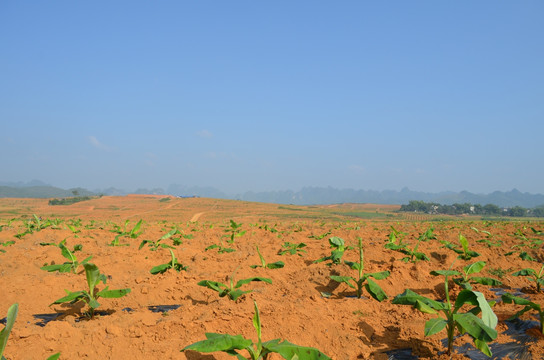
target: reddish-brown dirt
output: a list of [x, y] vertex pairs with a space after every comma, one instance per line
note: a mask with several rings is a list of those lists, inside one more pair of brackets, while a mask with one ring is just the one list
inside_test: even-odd
[[[333, 359], [388, 359], [387, 351], [408, 348], [421, 359], [443, 359], [445, 331], [427, 338], [423, 335], [424, 323], [435, 316], [421, 313], [411, 307], [391, 304], [392, 299], [407, 288], [437, 300], [444, 300], [443, 279], [428, 274], [435, 269], [457, 268], [478, 260], [487, 262], [482, 275], [501, 279], [506, 290], [520, 289], [537, 303], [544, 304], [544, 297], [527, 278], [511, 276], [512, 272], [529, 267], [539, 270], [543, 260], [542, 237], [530, 229], [544, 230], [543, 222], [490, 222], [463, 220], [432, 222], [402, 221], [393, 214], [391, 219], [365, 220], [339, 215], [337, 210], [388, 212], [399, 208], [379, 205], [320, 207], [286, 206], [211, 199], [183, 199], [146, 196], [102, 197], [66, 206], [49, 206], [46, 200], [0, 199], [0, 243], [14, 240], [16, 244], [0, 247], [6, 253], [0, 253], [0, 318], [5, 317], [10, 304], [19, 303], [19, 313], [4, 354], [7, 359], [45, 359], [54, 353], [61, 352], [61, 359], [233, 359], [223, 353], [201, 354], [193, 351], [179, 352], [183, 347], [205, 338], [205, 332], [240, 334], [257, 341], [252, 322], [254, 300], [258, 304], [263, 325], [263, 340], [281, 338], [296, 344], [318, 348]], [[70, 250], [78, 243], [84, 247], [74, 254], [81, 260], [92, 255], [92, 262], [108, 277], [107, 284], [111, 289], [131, 288], [129, 295], [118, 299], [100, 299], [99, 311], [108, 312], [91, 320], [80, 319], [83, 304], [50, 305], [65, 294], [64, 289], [74, 291], [86, 289], [85, 273], [50, 273], [40, 269], [45, 264], [65, 262], [58, 248], [39, 243], [58, 243], [65, 239]], [[376, 281], [390, 297], [381, 303], [364, 294], [362, 299], [353, 298], [353, 289], [330, 280], [330, 274], [357, 276], [345, 265], [313, 264], [314, 260], [331, 254], [327, 238], [332, 236], [342, 237], [350, 246], [356, 246], [358, 236], [364, 240], [365, 272], [391, 271], [389, 278]], [[383, 248], [392, 227], [406, 233], [405, 240], [414, 246], [420, 234], [432, 226], [438, 239], [420, 243], [419, 250], [427, 254], [431, 261], [402, 262], [402, 254]], [[176, 226], [182, 243], [173, 250], [179, 261], [189, 268], [185, 271], [151, 275], [150, 268], [171, 260], [168, 249], [137, 248], [143, 239], [156, 240]], [[196, 284], [203, 279], [227, 282], [232, 275], [237, 279], [258, 276], [272, 278], [272, 285], [254, 281], [245, 288], [253, 291], [235, 302]], [[465, 235], [473, 249], [482, 255], [470, 261], [456, 260], [457, 254], [443, 247], [440, 240], [457, 243], [460, 232]], [[504, 321], [520, 308], [500, 302], [493, 308], [499, 319], [497, 343], [513, 342], [503, 331], [508, 327]], [[56, 229], [50, 227], [15, 238], [25, 230], [25, 223], [34, 214], [46, 219], [61, 219]], [[112, 232], [118, 224], [122, 229], [127, 219], [129, 230], [143, 218], [142, 233], [136, 238], [120, 237], [121, 246], [108, 246], [117, 234]], [[535, 240], [535, 248], [514, 248], [526, 251], [541, 262], [524, 261], [516, 255], [504, 255], [522, 242], [521, 234]], [[277, 255], [283, 242], [307, 244], [303, 255]], [[284, 261], [283, 269], [251, 269], [250, 265], [259, 264], [256, 244], [268, 262]], [[544, 357], [544, 339], [531, 329], [534, 341], [529, 347], [534, 360]], [[230, 219], [240, 224], [246, 232], [231, 245], [227, 243]], [[490, 247], [478, 242], [488, 236], [471, 228], [488, 231], [501, 246]], [[223, 254], [204, 248], [221, 242], [237, 251]], [[177, 305], [177, 309], [162, 313], [151, 312], [150, 306]], [[479, 284], [475, 289], [484, 293], [487, 299], [497, 299], [495, 292]], [[345, 253], [344, 260], [357, 261], [358, 252], [353, 248]], [[472, 342], [467, 334], [455, 340], [456, 347]], [[75, 234], [66, 226], [81, 218]], [[452, 286], [452, 296], [460, 291], [459, 286]], [[521, 318], [535, 320], [530, 312]], [[48, 322], [42, 319], [53, 316], [59, 316]], [[172, 238], [162, 242], [173, 246]]]

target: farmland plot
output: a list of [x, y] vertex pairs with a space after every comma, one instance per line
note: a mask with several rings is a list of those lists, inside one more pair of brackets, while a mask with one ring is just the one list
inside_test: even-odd
[[[544, 222], [432, 221], [407, 221], [382, 207], [383, 216], [361, 220], [342, 213], [341, 208], [295, 207], [206, 199], [169, 199], [142, 197], [107, 197], [65, 206], [49, 206], [42, 200], [5, 199], [0, 201], [0, 318], [4, 318], [12, 305], [18, 303], [18, 312], [3, 354], [8, 359], [45, 359], [60, 352], [60, 358], [117, 359], [233, 359], [224, 352], [203, 353], [198, 346], [189, 346], [206, 338], [206, 333], [240, 335], [258, 345], [255, 323], [256, 303], [263, 343], [276, 338], [316, 350], [333, 359], [387, 359], [401, 349], [420, 359], [448, 359], [449, 313], [459, 325], [453, 329], [451, 356], [460, 359], [473, 354], [486, 358], [476, 347], [498, 354], [508, 347], [537, 359], [544, 357], [544, 341], [538, 322], [544, 300], [542, 288], [544, 255]], [[96, 269], [96, 291], [90, 301], [57, 301], [79, 291], [90, 292], [87, 269]], [[267, 359], [281, 359], [283, 355], [272, 353]], [[242, 349], [237, 352], [249, 359], [251, 354]], [[266, 266], [282, 262], [283, 267]], [[480, 312], [469, 312], [476, 306]], [[517, 314], [518, 320], [507, 320]], [[477, 322], [480, 331], [472, 329]]]

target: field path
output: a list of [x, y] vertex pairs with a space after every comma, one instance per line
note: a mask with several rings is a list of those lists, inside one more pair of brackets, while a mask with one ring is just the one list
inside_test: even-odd
[[194, 214], [190, 220], [190, 222], [197, 222], [201, 216], [207, 212], [212, 211], [217, 208], [217, 202], [215, 202], [211, 208], [207, 211], [196, 213]]
[[[127, 218], [131, 218], [141, 216], [141, 215], [164, 210], [172, 208], [175, 204], [171, 203], [163, 207], [155, 209], [145, 211], [133, 214], [132, 213], [129, 217], [128, 215]], [[129, 207], [123, 207], [125, 208], [121, 208], [121, 210], [127, 209]]]
[[192, 218], [191, 217], [190, 222], [195, 222], [199, 220], [197, 219], [201, 218], [199, 217], [205, 213], [206, 212], [202, 212], [194, 214]]

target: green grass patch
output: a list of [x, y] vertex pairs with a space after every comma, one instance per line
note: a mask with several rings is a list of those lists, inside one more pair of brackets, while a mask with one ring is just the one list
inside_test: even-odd
[[305, 209], [289, 207], [285, 206], [278, 206], [278, 209], [294, 211], [304, 211]]
[[272, 217], [283, 219], [299, 219], [322, 220], [326, 221], [335, 220], [341, 220], [341, 218], [337, 216], [331, 214], [321, 213], [301, 213], [303, 214], [288, 213], [284, 214], [280, 213], [271, 213], [269, 214], [263, 214], [263, 216]]
[[360, 218], [364, 219], [383, 218], [390, 217], [389, 214], [377, 212], [357, 211], [349, 211], [347, 212], [333, 212], [332, 214], [344, 216]]
[[57, 199], [50, 199], [48, 203], [50, 205], [69, 205], [80, 202], [100, 198], [96, 196], [80, 196], [78, 197], [72, 197]]

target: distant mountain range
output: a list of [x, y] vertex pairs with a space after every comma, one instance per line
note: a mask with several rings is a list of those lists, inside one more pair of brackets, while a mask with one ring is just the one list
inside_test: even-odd
[[129, 193], [183, 196], [194, 196], [284, 204], [307, 205], [345, 203], [408, 204], [409, 201], [414, 200], [450, 205], [455, 203], [492, 204], [502, 207], [508, 207], [519, 206], [527, 208], [532, 208], [544, 205], [544, 195], [538, 194], [523, 193], [515, 189], [505, 192], [497, 191], [487, 194], [475, 194], [467, 191], [430, 193], [414, 191], [404, 188], [399, 191], [389, 190], [379, 191], [367, 190], [339, 189], [331, 187], [305, 187], [298, 191], [287, 190], [282, 191], [247, 192], [240, 194], [230, 195], [212, 187], [186, 186], [175, 184], [170, 185], [166, 190], [161, 188], [147, 189], [141, 188], [131, 192], [117, 188], [98, 189], [90, 191], [82, 188], [62, 189], [49, 185], [37, 180], [26, 183], [12, 183], [0, 182], [0, 197], [45, 198], [73, 196], [75, 192], [78, 196], [102, 195], [125, 195]]
[[522, 193], [516, 189], [506, 192], [496, 191], [489, 194], [474, 194], [466, 191], [458, 192], [448, 192], [432, 193], [412, 191], [406, 188], [399, 191], [387, 190], [381, 191], [361, 190], [314, 187], [307, 187], [295, 192], [291, 191], [271, 192], [247, 192], [237, 197], [242, 200], [263, 202], [284, 203], [302, 205], [342, 203], [366, 203], [389, 204], [406, 204], [413, 199], [428, 202], [433, 202], [446, 205], [451, 205], [455, 203], [492, 204], [502, 207], [520, 206], [527, 208], [533, 208], [544, 204], [544, 195], [536, 194]]
[[24, 183], [20, 182], [16, 183], [12, 183], [0, 182], [0, 198], [12, 197], [15, 198], [57, 198], [73, 196], [76, 194], [79, 196], [91, 196], [96, 194], [94, 192], [81, 188], [63, 189], [49, 185], [37, 180], [34, 180], [28, 183]]

